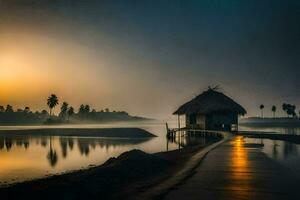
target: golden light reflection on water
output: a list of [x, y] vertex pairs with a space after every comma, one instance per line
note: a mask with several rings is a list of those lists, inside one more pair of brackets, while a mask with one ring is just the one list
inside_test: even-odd
[[[0, 184], [10, 183], [14, 182], [43, 177], [45, 176], [88, 167], [90, 165], [99, 165], [101, 164], [111, 157], [115, 157], [126, 151], [133, 149], [140, 149], [150, 153], [166, 151], [165, 125], [145, 125], [140, 127], [159, 136], [152, 139], [118, 139], [100, 138], [78, 137], [48, 137], [30, 136], [24, 137], [0, 136]], [[179, 145], [173, 144], [169, 144], [169, 150], [177, 149]], [[98, 127], [98, 125], [92, 126], [84, 126], [92, 128]], [[17, 127], [9, 127], [6, 129], [14, 129]], [[19, 129], [26, 129], [27, 127], [19, 127]], [[108, 125], [108, 127], [115, 127], [112, 125]], [[132, 127], [132, 123], [128, 126]], [[121, 125], [114, 125], [118, 127]]]
[[244, 189], [249, 187], [248, 182], [248, 178], [249, 177], [245, 176], [245, 172], [249, 169], [249, 164], [247, 151], [244, 146], [244, 141], [243, 137], [236, 137], [233, 141], [233, 145], [234, 147], [232, 153], [231, 160], [232, 164], [231, 166], [235, 169], [232, 169], [231, 177], [230, 177], [232, 181], [231, 189], [235, 190], [239, 190]]
[[245, 148], [243, 147], [244, 143], [243, 139], [242, 137], [238, 137], [234, 142], [235, 152], [234, 150], [233, 162], [234, 166], [235, 166], [242, 170], [243, 168], [244, 170], [247, 166], [247, 156]]
[[103, 163], [109, 158], [113, 156], [117, 156], [122, 152], [130, 150], [134, 144], [137, 146], [147, 141], [145, 140], [118, 140], [94, 138], [48, 137], [31, 137], [27, 138], [17, 137], [4, 137], [0, 136], [0, 184], [8, 183], [41, 177], [46, 175], [59, 173], [71, 170], [79, 169], [91, 165], [95, 165]]

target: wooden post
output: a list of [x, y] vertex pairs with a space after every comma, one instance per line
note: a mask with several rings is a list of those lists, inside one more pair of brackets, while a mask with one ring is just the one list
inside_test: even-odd
[[170, 137], [170, 131], [168, 127], [168, 123], [166, 123], [166, 127], [167, 135], [168, 140]]
[[180, 129], [180, 115], [178, 113], [178, 129]]

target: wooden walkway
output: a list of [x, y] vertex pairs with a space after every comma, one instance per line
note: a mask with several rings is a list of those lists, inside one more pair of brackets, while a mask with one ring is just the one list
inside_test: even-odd
[[220, 146], [208, 153], [201, 163], [196, 169], [194, 174], [183, 183], [170, 191], [164, 197], [164, 199], [174, 200], [179, 199], [253, 199], [257, 200], [262, 199], [300, 199], [299, 196], [300, 190], [298, 191], [299, 180], [295, 178], [290, 170], [280, 165], [263, 154], [257, 145], [245, 143], [242, 136], [236, 136], [228, 142], [221, 144]]

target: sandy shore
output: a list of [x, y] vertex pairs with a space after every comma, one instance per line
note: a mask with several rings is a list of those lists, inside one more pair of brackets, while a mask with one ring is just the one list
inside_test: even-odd
[[35, 136], [74, 136], [81, 137], [79, 136], [94, 137], [107, 137], [130, 138], [139, 138], [156, 137], [156, 136], [145, 130], [138, 128], [41, 128], [40, 129], [36, 129], [14, 130], [0, 130], [0, 136], [2, 135], [19, 136], [28, 136], [26, 135]]
[[102, 165], [85, 170], [73, 172], [68, 174], [58, 175], [43, 179], [21, 183], [5, 188], [0, 188], [1, 199], [35, 198], [50, 199], [123, 199], [131, 199], [137, 194], [146, 190], [176, 173], [192, 156], [208, 145], [217, 141], [217, 138], [204, 146], [195, 146], [173, 151], [153, 154], [148, 154], [139, 150], [133, 150], [122, 154], [117, 158], [112, 158]]

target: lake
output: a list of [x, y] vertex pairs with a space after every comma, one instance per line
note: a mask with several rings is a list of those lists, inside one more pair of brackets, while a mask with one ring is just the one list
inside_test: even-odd
[[[208, 141], [200, 138], [188, 139], [184, 138], [179, 142], [168, 142], [166, 138], [166, 128], [164, 123], [157, 122], [147, 122], [143, 123], [140, 122], [136, 123], [119, 123], [96, 125], [81, 125], [55, 126], [1, 126], [0, 130], [30, 129], [51, 128], [104, 128], [127, 127], [137, 127], [159, 136], [154, 138], [140, 139], [124, 139], [91, 137], [59, 137], [55, 136], [51, 137], [47, 136], [18, 136], [0, 135], [0, 185], [4, 185], [27, 180], [49, 176], [75, 170], [83, 169], [92, 166], [102, 164], [111, 157], [115, 157], [126, 151], [134, 149], [139, 149], [149, 153], [153, 153], [181, 148], [181, 146], [191, 145], [200, 143], [204, 144]], [[290, 168], [300, 169], [300, 160], [298, 157], [300, 150], [300, 145], [293, 144], [288, 142], [267, 140], [248, 139], [246, 141], [258, 143], [263, 142], [264, 146], [262, 149], [269, 157], [285, 165]], [[299, 134], [299, 129], [289, 130], [281, 128], [269, 129], [271, 128], [261, 130], [261, 127], [259, 131], [267, 131], [291, 134]], [[254, 128], [240, 128], [244, 130], [258, 130]], [[170, 123], [170, 127], [176, 127], [176, 123]]]
[[[103, 128], [126, 127], [137, 127], [148, 131], [158, 136], [154, 138], [138, 139], [124, 139], [92, 137], [84, 137], [30, 136], [18, 136], [0, 135], [0, 185], [3, 185], [26, 180], [33, 179], [80, 169], [86, 168], [90, 166], [102, 164], [111, 157], [115, 157], [126, 151], [134, 149], [139, 149], [149, 153], [178, 149], [181, 144], [168, 142], [166, 138], [166, 128], [164, 123], [151, 123], [119, 123], [99, 125], [84, 125], [52, 126], [12, 126], [0, 127], [3, 130], [29, 129], [52, 128]], [[185, 145], [189, 143], [206, 143], [202, 140], [198, 141], [184, 140], [180, 142]]]
[[[300, 178], [300, 145], [294, 143], [278, 140], [264, 139], [246, 138], [244, 139], [245, 143], [247, 143], [262, 144], [262, 148], [261, 151], [265, 153], [268, 157], [274, 160], [284, 166], [290, 170], [299, 178]], [[295, 128], [279, 127], [272, 128], [268, 127], [269, 128], [258, 127], [260, 128], [254, 127], [246, 127], [240, 126], [241, 131], [242, 130], [249, 131], [258, 131], [271, 132], [285, 134], [292, 134], [290, 135], [296, 134], [300, 134], [300, 128], [296, 127]]]
[[239, 130], [244, 131], [253, 131], [270, 132], [283, 134], [300, 135], [300, 127], [262, 127], [248, 126], [244, 126], [240, 125], [239, 128]]

